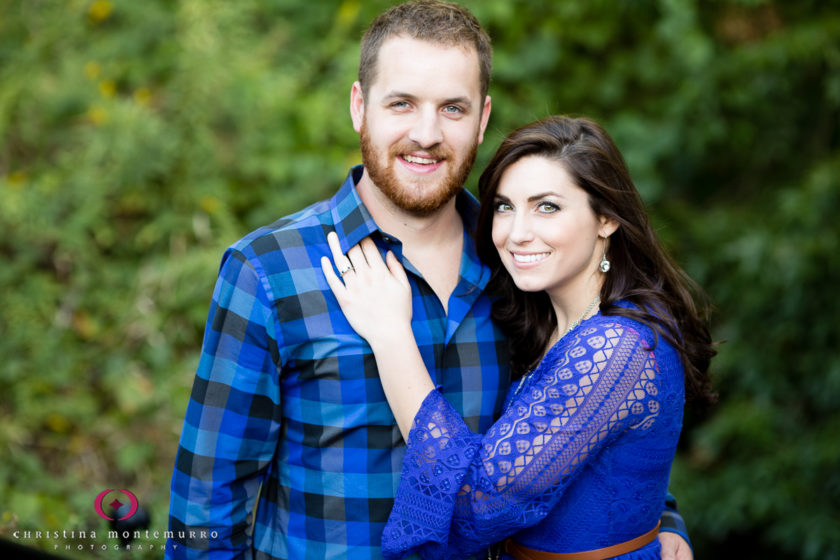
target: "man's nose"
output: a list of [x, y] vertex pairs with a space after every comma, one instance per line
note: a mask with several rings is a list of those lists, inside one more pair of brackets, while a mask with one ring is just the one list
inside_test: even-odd
[[424, 108], [419, 111], [416, 119], [409, 133], [409, 139], [423, 148], [429, 148], [442, 142], [443, 138], [440, 123], [440, 116], [435, 109], [428, 108]]

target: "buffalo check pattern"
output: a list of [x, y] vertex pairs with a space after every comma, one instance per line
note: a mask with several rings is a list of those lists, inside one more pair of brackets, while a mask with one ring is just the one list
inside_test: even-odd
[[257, 230], [232, 245], [224, 254], [208, 317], [200, 360], [182, 431], [171, 487], [169, 558], [356, 559], [381, 558], [381, 537], [399, 480], [405, 447], [384, 395], [371, 349], [350, 327], [330, 291], [320, 267], [320, 257], [330, 255], [325, 235], [336, 230], [344, 251], [370, 235], [382, 251], [393, 250], [409, 273], [413, 298], [413, 329], [424, 361], [437, 386], [474, 431], [488, 430], [500, 408], [509, 384], [507, 342], [490, 320], [490, 300], [483, 292], [491, 271], [478, 260], [471, 235], [478, 203], [466, 190], [458, 195], [457, 206], [466, 227], [459, 282], [449, 301], [449, 314], [421, 275], [403, 256], [400, 241], [377, 228], [355, 189], [363, 168], [354, 167], [335, 196]]

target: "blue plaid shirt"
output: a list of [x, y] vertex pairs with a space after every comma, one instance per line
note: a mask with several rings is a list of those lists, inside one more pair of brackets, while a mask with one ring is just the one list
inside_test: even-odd
[[483, 291], [491, 271], [479, 262], [470, 233], [475, 223], [478, 202], [466, 190], [459, 194], [456, 204], [466, 229], [458, 284], [449, 300], [449, 314], [419, 272], [402, 255], [400, 242], [378, 229], [355, 189], [363, 168], [354, 167], [336, 196], [253, 232], [230, 247], [224, 255], [207, 322], [202, 353], [186, 415], [172, 481], [167, 558], [200, 557], [210, 549], [209, 558], [253, 557], [260, 559], [379, 559], [381, 536], [398, 485], [405, 446], [382, 389], [371, 348], [348, 324], [320, 269], [320, 257], [330, 255], [325, 234], [335, 230], [345, 251], [370, 235], [382, 250], [392, 249], [408, 271], [413, 293], [413, 331], [426, 365], [434, 381], [475, 432], [490, 428], [509, 386], [508, 353], [502, 333], [490, 322], [490, 301]]

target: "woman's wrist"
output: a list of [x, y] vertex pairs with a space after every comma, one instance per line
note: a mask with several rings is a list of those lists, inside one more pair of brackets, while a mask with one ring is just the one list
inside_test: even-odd
[[406, 346], [416, 346], [414, 335], [409, 321], [405, 323], [398, 322], [380, 326], [376, 333], [372, 335], [368, 342], [375, 354], [381, 351], [389, 351]]

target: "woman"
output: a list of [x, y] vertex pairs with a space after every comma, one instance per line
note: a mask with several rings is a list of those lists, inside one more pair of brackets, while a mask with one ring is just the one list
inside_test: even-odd
[[506, 537], [505, 558], [572, 560], [608, 558], [659, 559], [656, 533], [681, 425], [684, 399], [711, 400], [706, 369], [714, 352], [707, 327], [693, 300], [694, 284], [669, 258], [656, 239], [619, 151], [601, 126], [584, 119], [551, 117], [519, 129], [505, 139], [479, 181], [481, 208], [477, 236], [479, 255], [495, 272], [489, 288], [498, 299], [493, 314], [512, 341], [512, 368], [519, 377], [512, 386], [502, 416], [486, 434], [474, 435], [435, 387], [423, 365], [410, 328], [411, 300], [405, 273], [392, 253], [383, 261], [370, 238], [343, 255], [332, 235], [333, 256], [340, 269], [355, 268], [339, 280], [328, 261], [322, 263], [326, 276], [349, 321], [372, 346], [389, 403], [408, 445], [395, 505], [383, 535], [383, 553], [395, 558], [417, 551], [427, 558], [464, 558]]

